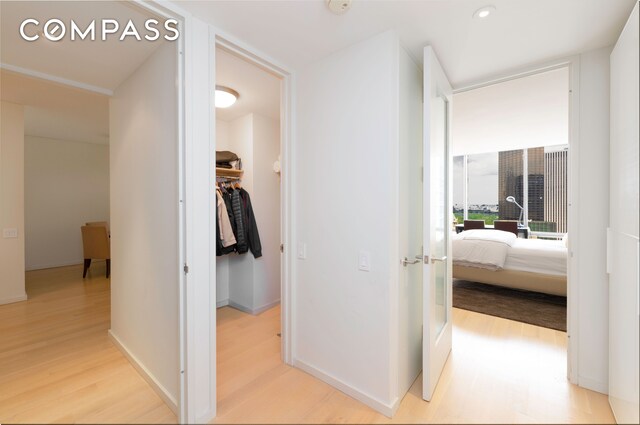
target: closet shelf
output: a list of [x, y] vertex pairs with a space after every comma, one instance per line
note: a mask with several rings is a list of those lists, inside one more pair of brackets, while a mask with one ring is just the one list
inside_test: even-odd
[[240, 178], [243, 174], [243, 170], [230, 169], [222, 168], [216, 168], [216, 177], [236, 177]]

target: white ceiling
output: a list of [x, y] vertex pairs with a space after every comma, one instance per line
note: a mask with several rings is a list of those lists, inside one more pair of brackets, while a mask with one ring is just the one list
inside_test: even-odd
[[[351, 10], [340, 16], [331, 13], [323, 0], [291, 1], [267, 1], [250, 2], [240, 1], [179, 1], [180, 6], [293, 69], [300, 69], [338, 50], [387, 30], [395, 30], [406, 47], [417, 61], [422, 62], [422, 48], [426, 45], [433, 46], [453, 86], [457, 87], [534, 63], [610, 45], [614, 43], [633, 7], [635, 0], [425, 0], [419, 1], [379, 0], [354, 0]], [[496, 11], [484, 20], [471, 19], [475, 10], [488, 4], [496, 5]]]
[[144, 20], [152, 16], [138, 7], [124, 2], [108, 1], [34, 1], [14, 2], [0, 1], [0, 62], [16, 67], [24, 68], [109, 90], [113, 90], [144, 62], [163, 41], [149, 42], [140, 42], [130, 37], [121, 42], [115, 38], [104, 41], [70, 41], [68, 36], [58, 42], [52, 42], [43, 37], [33, 42], [27, 42], [20, 37], [19, 30], [20, 23], [27, 18], [39, 19], [41, 24], [52, 18], [57, 18], [69, 25], [72, 18], [82, 29], [92, 20], [102, 18], [115, 18], [123, 25], [131, 18], [141, 31], [144, 27]]
[[280, 120], [280, 80], [271, 74], [246, 61], [219, 48], [216, 51], [216, 84], [228, 87], [238, 92], [239, 97], [235, 104], [228, 108], [216, 108], [216, 118], [225, 121], [230, 121], [251, 113], [256, 113], [276, 120]]
[[109, 97], [25, 76], [2, 70], [0, 74], [0, 96], [2, 101], [25, 105], [25, 135], [90, 143], [107, 144], [109, 137]]
[[452, 138], [453, 155], [485, 153], [545, 146], [567, 144], [569, 133], [569, 77], [567, 67], [551, 71], [504, 82], [477, 89], [455, 94], [453, 100]]

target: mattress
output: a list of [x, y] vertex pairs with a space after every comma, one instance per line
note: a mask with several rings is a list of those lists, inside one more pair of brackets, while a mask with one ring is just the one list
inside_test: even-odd
[[522, 239], [518, 238], [508, 250], [503, 269], [508, 270], [521, 271], [558, 276], [567, 276], [567, 249], [562, 241], [535, 239]]

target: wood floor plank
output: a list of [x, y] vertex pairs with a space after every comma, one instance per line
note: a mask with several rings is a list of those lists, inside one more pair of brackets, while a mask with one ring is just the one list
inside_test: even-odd
[[218, 416], [214, 423], [509, 423], [615, 423], [606, 396], [570, 384], [566, 378], [566, 333], [454, 308], [453, 351], [446, 365], [432, 401], [428, 403], [421, 399], [422, 380], [420, 375], [402, 401], [395, 417], [390, 419], [301, 371], [282, 364], [278, 359], [280, 340], [269, 333], [279, 329], [280, 309], [276, 307], [258, 316], [252, 316], [227, 307], [218, 309]]
[[107, 332], [110, 326], [110, 282], [105, 277], [104, 264], [98, 262], [93, 265], [87, 279], [82, 279], [82, 265], [26, 272], [27, 301], [0, 306], [0, 423], [176, 423], [176, 417], [108, 338]]
[[[422, 379], [418, 377], [402, 401], [395, 417], [390, 419], [305, 373], [282, 363], [280, 359], [280, 307], [275, 307], [255, 317], [226, 306], [217, 310], [218, 416], [213, 423], [515, 423], [614, 423], [606, 396], [569, 384], [566, 379], [566, 333], [454, 308], [453, 349], [431, 403], [421, 399]], [[176, 423], [175, 416], [109, 340], [110, 306], [109, 282], [104, 276], [104, 265], [97, 263], [87, 280], [81, 278], [82, 266], [27, 272], [28, 301], [0, 306], [0, 423]]]

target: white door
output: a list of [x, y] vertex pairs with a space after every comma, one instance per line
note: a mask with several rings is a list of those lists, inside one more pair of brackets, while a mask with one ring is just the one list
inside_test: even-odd
[[611, 55], [611, 84], [610, 193], [610, 223], [608, 231], [608, 257], [607, 266], [609, 274], [609, 401], [618, 423], [639, 423], [639, 320], [640, 313], [639, 238], [639, 123], [638, 118], [640, 113], [639, 100], [639, 7], [637, 3]]
[[424, 238], [423, 291], [423, 399], [430, 401], [452, 347], [452, 300], [451, 234], [452, 230], [451, 189], [450, 119], [451, 115], [452, 90], [432, 48], [428, 46], [424, 50], [424, 80], [423, 137], [424, 191], [423, 228]]

